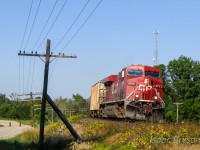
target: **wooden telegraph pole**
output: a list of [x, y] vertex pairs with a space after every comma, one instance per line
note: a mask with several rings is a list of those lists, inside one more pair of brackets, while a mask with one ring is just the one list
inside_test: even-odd
[[178, 103], [178, 102], [173, 104], [177, 105], [177, 117], [176, 122], [178, 123], [179, 116], [178, 115], [179, 109], [179, 105], [183, 104], [184, 103]]
[[38, 53], [33, 54], [33, 52], [30, 54], [26, 54], [25, 51], [22, 53], [18, 53], [19, 56], [38, 56], [41, 60], [41, 57], [45, 57], [45, 63], [44, 76], [43, 91], [42, 98], [41, 111], [40, 126], [39, 143], [39, 149], [42, 150], [44, 149], [44, 128], [45, 116], [46, 104], [46, 100], [48, 100], [48, 101], [51, 106], [61, 119], [69, 130], [76, 140], [81, 140], [81, 138], [79, 136], [65, 117], [55, 104], [47, 94], [48, 80], [48, 73], [49, 69], [50, 57], [59, 58], [77, 58], [77, 56], [73, 56], [57, 55], [51, 55], [50, 52], [50, 41], [51, 40], [47, 39], [46, 50], [46, 54], [36, 54]]
[[[34, 101], [33, 103], [34, 100], [38, 100], [39, 99], [35, 99], [33, 100], [33, 95], [40, 95], [43, 93], [35, 93], [29, 92], [31, 93], [19, 94], [16, 96], [30, 96], [30, 100], [25, 100], [26, 101], [31, 101], [32, 109], [32, 115], [31, 113], [32, 117], [32, 126], [35, 127], [34, 114]], [[24, 100], [23, 100], [23, 101], [24, 101]]]

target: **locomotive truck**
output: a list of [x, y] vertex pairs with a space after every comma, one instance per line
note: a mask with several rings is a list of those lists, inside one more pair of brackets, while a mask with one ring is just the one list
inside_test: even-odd
[[143, 65], [131, 65], [126, 67], [120, 71], [118, 75], [111, 75], [101, 80], [92, 86], [91, 90], [90, 109], [90, 117], [102, 117], [123, 118], [127, 118], [135, 120], [139, 120], [158, 121], [163, 119], [163, 114], [165, 106], [163, 99], [162, 101], [163, 89], [163, 84], [160, 70], [155, 67]]

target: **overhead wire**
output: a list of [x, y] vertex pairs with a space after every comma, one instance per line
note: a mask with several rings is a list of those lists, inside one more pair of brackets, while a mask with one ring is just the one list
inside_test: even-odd
[[[64, 39], [72, 28], [83, 12], [87, 6], [89, 4], [90, 0], [87, 0], [87, 1], [81, 10], [78, 15], [70, 26], [62, 37], [61, 39], [55, 47], [52, 52], [54, 52], [59, 45]], [[50, 78], [49, 79], [51, 80], [52, 75], [54, 71], [55, 67], [57, 63], [58, 59], [56, 59], [56, 61], [50, 74]]]
[[32, 91], [33, 82], [35, 69], [35, 56], [34, 59], [33, 66], [32, 75], [31, 86], [30, 90]]
[[32, 10], [33, 0], [31, 1], [31, 5], [29, 10], [28, 17], [26, 23], [25, 29], [22, 40], [20, 47], [20, 51], [22, 48], [25, 36], [27, 29], [30, 17], [30, 16]]
[[53, 67], [53, 68], [50, 74], [49, 78], [49, 82], [50, 82], [54, 71], [56, 65], [59, 59], [56, 59], [54, 64]]
[[28, 92], [29, 89], [29, 85], [30, 79], [30, 75], [32, 63], [32, 55], [30, 59], [29, 69], [28, 76], [27, 89], [27, 94], [29, 91]]
[[[61, 53], [64, 49], [65, 48], [68, 46], [68, 45], [75, 37], [83, 27], [90, 18], [95, 11], [99, 6], [103, 0], [100, 0], [99, 2], [90, 14], [83, 23], [77, 31], [73, 36], [68, 42], [60, 52]], [[70, 30], [80, 16], [83, 11], [88, 4], [89, 2], [89, 0], [88, 0], [83, 8], [80, 12], [79, 14], [70, 27], [64, 35], [61, 39], [62, 41], [66, 35], [67, 35], [69, 31], [68, 30]], [[57, 58], [56, 61], [54, 65], [50, 75], [50, 80], [52, 75], [58, 60]], [[62, 42], [60, 41], [56, 46], [55, 48]], [[55, 50], [54, 48], [53, 52]]]
[[[87, 22], [99, 6], [103, 0], [100, 0], [96, 6], [83, 23], [78, 29], [75, 33], [67, 43], [61, 50], [60, 52], [62, 52], [76, 36]], [[90, 0], [87, 0], [86, 4], [84, 6], [78, 15], [69, 28], [59, 42], [56, 46], [55, 48], [59, 47], [58, 46], [64, 39], [74, 25], [81, 15], [84, 10], [88, 4]], [[39, 44], [38, 49], [40, 48], [47, 36], [49, 34], [57, 20], [63, 10], [63, 9], [66, 4], [68, 0], [65, 0], [65, 1], [62, 6], [60, 10], [52, 24], [47, 33], [44, 37], [41, 43]], [[31, 34], [36, 20], [41, 3], [41, 0], [40, 0], [38, 5], [37, 9], [31, 29], [29, 33], [28, 38], [25, 45], [24, 50], [25, 50], [27, 46], [30, 39]], [[38, 39], [37, 40], [35, 45], [34, 46], [33, 51], [36, 47], [36, 46], [44, 31], [54, 10], [58, 0], [56, 0], [56, 1], [46, 22], [40, 34]], [[32, 10], [33, 0], [32, 0], [26, 25], [24, 33], [22, 42], [20, 48], [21, 51], [24, 41], [25, 35], [27, 30], [28, 24], [30, 17], [31, 12]], [[32, 73], [31, 88], [31, 92], [32, 90], [34, 76], [35, 66], [35, 59], [34, 57], [34, 61]], [[21, 81], [21, 76], [20, 72], [21, 68], [20, 63], [21, 65], [20, 58], [19, 61], [19, 82]], [[23, 94], [24, 92], [24, 56], [23, 58]], [[21, 87], [21, 86], [20, 82], [19, 85], [19, 92]], [[56, 65], [57, 61], [57, 59], [53, 69], [53, 71]], [[29, 85], [29, 80], [30, 76], [28, 78], [28, 83]], [[32, 61], [30, 61], [30, 65], [29, 66], [31, 65]], [[30, 74], [30, 69], [29, 70], [29, 76]], [[28, 90], [28, 86], [27, 84], [27, 88]], [[32, 67], [28, 67], [30, 68]]]
[[57, 4], [58, 0], [56, 0], [52, 9], [49, 15], [43, 28], [38, 38], [37, 39], [37, 40], [32, 50], [33, 51], [34, 51], [43, 33], [45, 28], [46, 28], [47, 25], [49, 21], [51, 16], [52, 16], [54, 10]]
[[[20, 50], [22, 50], [22, 45], [23, 47], [24, 40], [26, 33], [30, 18], [30, 16], [32, 9], [33, 4], [33, 0], [32, 0], [30, 6], [28, 16], [26, 23], [25, 28], [23, 35], [22, 41], [20, 46]], [[18, 91], [20, 94], [21, 90], [21, 61], [19, 56], [19, 91]]]
[[[37, 18], [38, 14], [41, 4], [41, 0], [40, 0], [38, 4], [36, 12], [34, 18], [30, 31], [25, 45], [24, 50], [24, 52], [26, 48], [30, 39], [34, 26]], [[30, 62], [28, 76], [27, 89], [27, 93], [29, 89], [30, 78], [30, 75], [32, 62], [32, 58], [31, 56]], [[23, 63], [23, 94], [24, 92], [24, 61]], [[34, 72], [32, 75], [32, 80], [33, 78]], [[34, 62], [35, 64], [35, 60], [34, 58]], [[33, 69], [34, 71], [34, 68]]]
[[80, 27], [72, 37], [67, 43], [61, 50], [60, 53], [66, 48], [75, 37], [80, 31], [90, 18], [92, 15], [96, 10], [103, 0], [100, 0], [99, 2], [93, 10], [86, 19]]
[[40, 6], [41, 2], [41, 0], [40, 0], [38, 5], [36, 13], [34, 18], [33, 23], [31, 27], [31, 29], [28, 36], [24, 49], [24, 52], [26, 48], [28, 43], [33, 29], [37, 16]]
[[64, 35], [63, 35], [61, 39], [55, 47], [52, 52], [55, 51], [58, 46], [64, 39], [72, 28], [83, 12], [84, 10], [87, 6], [90, 1], [91, 0], [87, 0], [87, 1], [84, 6], [81, 10], [78, 15], [75, 19], [71, 25], [67, 30]]
[[52, 29], [54, 25], [62, 11], [65, 5], [68, 0], [65, 0], [65, 1], [62, 6], [54, 21], [53, 23], [46, 34], [42, 40], [42, 41], [39, 45], [37, 49], [39, 49], [43, 43], [49, 33]]

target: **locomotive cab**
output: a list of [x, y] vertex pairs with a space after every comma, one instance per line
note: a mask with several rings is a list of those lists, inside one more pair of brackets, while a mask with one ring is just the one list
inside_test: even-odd
[[152, 116], [156, 113], [157, 120], [161, 120], [163, 115], [164, 105], [164, 103], [162, 99], [163, 85], [160, 74], [160, 70], [154, 67], [146, 66], [138, 65], [140, 66], [131, 66], [127, 68], [126, 73], [127, 71], [126, 78], [127, 85], [126, 88], [126, 97], [125, 114], [130, 118], [140, 120], [153, 120]]
[[[111, 75], [107, 77], [100, 81], [104, 87], [104, 96], [101, 101], [94, 99], [95, 103], [98, 102], [98, 107], [99, 106], [98, 110], [92, 110], [93, 114], [94, 113], [99, 115], [97, 116], [106, 117], [129, 118], [139, 120], [161, 120], [163, 116], [164, 107], [164, 103], [162, 99], [163, 89], [163, 83], [161, 79], [160, 70], [154, 67], [142, 65], [131, 65], [121, 70], [118, 75]], [[96, 97], [94, 94], [94, 98]]]

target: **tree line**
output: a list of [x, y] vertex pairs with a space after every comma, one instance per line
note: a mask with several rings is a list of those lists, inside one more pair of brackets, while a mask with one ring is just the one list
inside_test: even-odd
[[168, 65], [161, 64], [155, 67], [159, 68], [162, 72], [162, 77], [164, 84], [164, 92], [163, 99], [166, 105], [165, 114], [165, 119], [169, 121], [175, 121], [176, 119], [176, 106], [174, 103], [178, 102], [183, 104], [179, 106], [179, 120], [197, 121], [200, 122], [200, 62], [185, 56], [181, 56], [177, 59], [176, 59], [169, 61]]
[[30, 104], [29, 104], [25, 102], [20, 102], [20, 103], [15, 101], [11, 101], [11, 100], [7, 98], [5, 94], [0, 94], [0, 117], [2, 118], [19, 119], [30, 119], [31, 108]]
[[[5, 94], [0, 94], [0, 118], [12, 119], [31, 120], [32, 118], [32, 109], [36, 109], [34, 111], [35, 122], [39, 122], [40, 116], [40, 110], [38, 108], [33, 106], [39, 106], [40, 108], [41, 102], [42, 101], [34, 101], [33, 100], [34, 104], [32, 107], [32, 102], [27, 100], [28, 101], [19, 101], [21, 100], [15, 101], [11, 100], [7, 98]], [[87, 100], [82, 97], [81, 95], [77, 94], [73, 95], [72, 94], [72, 98], [64, 98], [55, 99], [55, 102], [56, 104], [63, 113], [67, 115], [65, 112], [65, 110], [70, 109], [75, 111], [76, 112], [77, 112], [79, 108], [86, 108], [87, 106]], [[47, 111], [46, 112], [46, 119], [51, 118], [51, 112]], [[55, 118], [57, 117], [54, 112], [54, 116]], [[47, 104], [47, 110], [49, 106]]]

